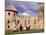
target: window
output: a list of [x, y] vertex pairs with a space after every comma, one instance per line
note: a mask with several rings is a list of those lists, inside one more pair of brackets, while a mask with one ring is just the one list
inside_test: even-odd
[[10, 21], [8, 19], [8, 23], [10, 23]]
[[38, 18], [38, 22], [39, 24], [39, 20]]
[[28, 24], [30, 24], [30, 20], [28, 20]]
[[18, 22], [19, 24], [19, 19]]
[[36, 24], [36, 18], [34, 21], [34, 24]]
[[39, 18], [38, 21], [39, 23]]
[[7, 27], [10, 28], [10, 26]]
[[7, 14], [10, 15], [10, 12]]
[[26, 21], [25, 19], [25, 23], [26, 25]]

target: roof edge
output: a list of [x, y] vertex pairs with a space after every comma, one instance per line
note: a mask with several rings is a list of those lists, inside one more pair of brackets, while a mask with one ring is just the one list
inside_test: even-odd
[[18, 11], [12, 10], [6, 10], [4, 11], [9, 11], [13, 12], [18, 13]]

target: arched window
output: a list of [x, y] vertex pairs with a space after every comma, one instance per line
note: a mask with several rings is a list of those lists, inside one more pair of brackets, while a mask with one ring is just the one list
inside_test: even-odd
[[8, 19], [8, 23], [10, 23], [10, 21]]
[[17, 22], [19, 25], [19, 20]]
[[8, 15], [10, 15], [10, 12], [8, 12]]
[[26, 25], [26, 21], [25, 19], [25, 23]]
[[39, 24], [39, 20], [38, 18], [38, 22]]
[[38, 21], [39, 23], [39, 18]]
[[36, 24], [36, 18], [34, 21], [34, 24]]
[[28, 24], [30, 24], [30, 20], [28, 20]]
[[8, 24], [8, 28], [10, 28], [10, 26]]

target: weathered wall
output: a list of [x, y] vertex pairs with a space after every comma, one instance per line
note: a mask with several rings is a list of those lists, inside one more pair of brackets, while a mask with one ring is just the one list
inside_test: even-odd
[[[17, 23], [20, 28], [21, 24], [23, 26], [23, 30], [26, 30], [26, 26], [27, 26], [31, 25], [30, 29], [43, 29], [44, 27], [43, 21], [43, 17], [40, 18], [37, 17], [39, 16], [22, 16], [14, 15], [16, 16], [12, 15], [15, 13], [13, 12], [7, 11], [5, 15], [6, 15], [6, 30], [9, 29], [16, 30], [16, 23]], [[34, 24], [34, 20], [36, 19], [36, 24]], [[9, 17], [8, 12], [10, 12], [10, 16]], [[28, 20], [30, 20], [30, 24], [29, 25]], [[8, 18], [10, 22], [9, 24], [8, 22]], [[11, 28], [8, 28], [8, 24], [10, 27]], [[19, 24], [17, 21], [19, 20]], [[38, 20], [38, 19], [39, 19], [39, 23]], [[26, 24], [25, 22], [26, 19]], [[16, 21], [16, 22], [15, 22], [15, 21]]]

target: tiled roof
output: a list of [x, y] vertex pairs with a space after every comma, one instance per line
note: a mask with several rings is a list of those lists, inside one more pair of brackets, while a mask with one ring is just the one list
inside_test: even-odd
[[17, 11], [13, 5], [9, 5], [5, 8], [5, 12], [6, 11], [16, 12], [17, 14]]

